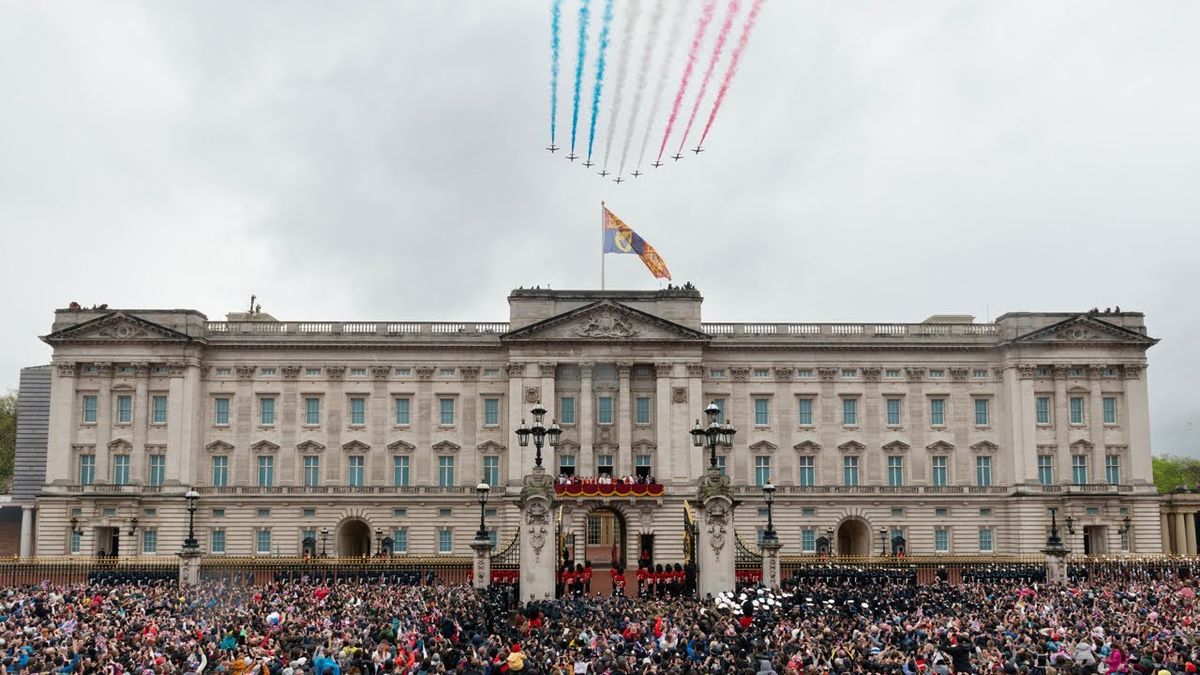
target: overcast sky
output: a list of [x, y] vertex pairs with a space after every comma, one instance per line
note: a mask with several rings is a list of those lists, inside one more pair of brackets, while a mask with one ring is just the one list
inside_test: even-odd
[[[1149, 353], [1154, 450], [1200, 455], [1200, 349], [1200, 269], [1200, 2], [769, 0], [704, 153], [619, 186], [548, 153], [549, 1], [545, 2], [292, 2], [0, 3], [0, 222], [5, 329], [0, 337], [0, 391], [16, 387], [19, 367], [48, 361], [50, 350], [35, 338], [49, 331], [53, 309], [74, 301], [118, 307], [189, 307], [216, 318], [245, 306], [252, 291], [278, 319], [505, 320], [507, 290], [523, 284], [582, 289], [599, 285], [599, 203], [602, 199], [660, 251], [678, 282], [693, 280], [704, 294], [706, 320], [915, 322], [935, 313], [970, 313], [982, 320], [1010, 310], [1076, 311], [1114, 305], [1146, 312], [1150, 334], [1164, 340]], [[565, 0], [558, 139], [569, 131], [576, 0]], [[608, 256], [609, 286], [646, 289], [659, 287], [634, 256]], [[617, 0], [616, 36], [630, 0]]]

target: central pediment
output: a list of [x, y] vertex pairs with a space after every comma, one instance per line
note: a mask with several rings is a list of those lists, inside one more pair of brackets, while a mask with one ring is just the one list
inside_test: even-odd
[[529, 325], [502, 336], [503, 342], [542, 341], [584, 341], [589, 342], [606, 341], [669, 342], [707, 342], [711, 337], [704, 333], [611, 300], [602, 300]]
[[159, 342], [179, 342], [183, 343], [196, 341], [191, 336], [142, 318], [125, 311], [114, 311], [101, 317], [59, 330], [43, 337], [43, 341], [53, 345], [76, 343]]

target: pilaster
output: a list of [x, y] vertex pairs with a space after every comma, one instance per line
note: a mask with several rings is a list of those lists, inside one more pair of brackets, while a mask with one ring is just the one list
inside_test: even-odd
[[710, 469], [700, 478], [696, 501], [699, 505], [697, 553], [699, 572], [698, 591], [699, 597], [715, 596], [724, 591], [732, 591], [736, 588], [735, 565], [735, 540], [734, 511], [736, 504], [730, 490], [730, 478]]
[[582, 476], [595, 476], [594, 434], [595, 430], [593, 380], [593, 362], [582, 362], [578, 364], [580, 370], [581, 382], [576, 421], [576, 427], [579, 432], [579, 440], [580, 446], [576, 469], [577, 473]]
[[477, 538], [472, 540], [470, 546], [473, 552], [473, 565], [472, 586], [477, 589], [487, 588], [490, 584], [490, 560], [492, 548], [490, 540], [486, 538], [481, 539]]
[[617, 435], [619, 448], [614, 459], [615, 464], [614, 469], [616, 477], [624, 477], [632, 474], [632, 400], [630, 386], [630, 378], [632, 366], [632, 362], [621, 362], [617, 364], [618, 374], [618, 394], [616, 402], [617, 410]]
[[63, 484], [76, 482], [79, 478], [71, 473], [77, 469], [71, 449], [82, 412], [76, 409], [77, 364], [70, 362], [56, 362], [53, 371], [50, 399], [50, 419], [52, 423], [48, 425], [46, 470], [45, 483], [50, 484]]
[[544, 467], [534, 467], [532, 471], [524, 477], [522, 490], [518, 503], [520, 511], [520, 592], [522, 601], [541, 600], [555, 597], [557, 545], [556, 526], [553, 512], [554, 478], [546, 473]]
[[672, 450], [673, 426], [673, 407], [671, 401], [671, 392], [673, 363], [655, 363], [656, 380], [654, 422], [656, 434], [656, 448], [652, 471], [659, 481], [667, 483], [674, 472], [674, 454]]
[[762, 552], [762, 582], [767, 588], [779, 590], [781, 582], [781, 577], [779, 553], [782, 545], [777, 537], [765, 539], [760, 547]]

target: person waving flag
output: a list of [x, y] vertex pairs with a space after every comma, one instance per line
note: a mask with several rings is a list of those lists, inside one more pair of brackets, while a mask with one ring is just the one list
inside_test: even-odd
[[627, 224], [609, 210], [602, 201], [603, 244], [602, 257], [602, 290], [604, 285], [603, 254], [609, 253], [638, 255], [654, 277], [670, 280], [671, 276], [665, 263], [653, 247], [632, 230]]

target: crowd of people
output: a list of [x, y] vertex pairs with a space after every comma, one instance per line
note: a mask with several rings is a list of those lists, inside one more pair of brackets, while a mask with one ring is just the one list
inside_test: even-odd
[[650, 475], [639, 475], [616, 477], [606, 473], [602, 473], [597, 476], [580, 476], [572, 474], [560, 473], [556, 479], [556, 484], [561, 486], [610, 485], [658, 485], [656, 478]]
[[919, 584], [909, 577], [862, 571], [796, 576], [777, 592], [753, 588], [725, 597], [697, 599], [682, 593], [643, 598], [585, 593], [515, 607], [511, 590], [476, 591], [468, 587], [308, 582], [239, 586], [208, 583], [184, 590], [169, 582], [20, 587], [0, 590], [0, 667], [6, 673], [101, 673], [105, 674], [222, 673], [249, 675], [436, 673], [573, 675], [743, 673], [947, 675], [957, 673], [1020, 675], [1193, 675], [1200, 661], [1200, 612], [1191, 575], [1160, 569], [1153, 574], [1129, 571], [1052, 588], [1029, 580], [996, 578], [953, 584], [937, 580]]

